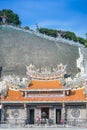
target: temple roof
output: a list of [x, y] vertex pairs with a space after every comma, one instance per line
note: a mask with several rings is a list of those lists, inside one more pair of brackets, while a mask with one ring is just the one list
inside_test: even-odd
[[33, 96], [31, 97], [27, 97], [25, 98], [22, 94], [22, 92], [18, 90], [19, 91], [13, 90], [9, 90], [8, 92], [8, 96], [7, 97], [2, 99], [2, 102], [7, 102], [5, 103], [11, 102], [11, 103], [15, 102], [18, 103], [23, 102], [21, 103], [25, 102], [32, 103], [37, 102], [41, 102], [39, 103], [44, 102], [44, 103], [47, 102], [81, 102], [86, 101], [86, 98], [84, 93], [85, 89], [84, 87], [82, 88], [80, 88], [76, 90], [71, 90], [71, 94], [69, 96], [57, 97], [55, 95], [51, 97], [52, 96], [48, 97], [50, 96], [46, 97], [42, 96], [44, 97], [39, 97], [37, 94], [37, 97]]
[[[2, 102], [5, 103], [25, 103], [23, 102], [30, 103], [37, 103], [37, 102], [41, 103], [45, 102], [43, 103], [50, 102], [54, 103], [57, 102], [81, 102], [86, 101], [85, 88], [85, 87], [74, 89], [66, 89], [65, 86], [62, 85], [59, 80], [51, 80], [53, 81], [49, 80], [46, 81], [42, 80], [43, 81], [39, 80], [32, 80], [28, 86], [29, 87], [18, 90], [9, 89], [6, 97], [2, 97]], [[69, 92], [68, 96], [67, 93], [67, 92]], [[49, 91], [50, 90], [52, 91]]]
[[57, 89], [63, 89], [63, 87], [61, 83], [59, 82], [61, 81], [55, 80], [49, 81], [48, 79], [47, 81], [41, 80], [43, 81], [39, 80], [32, 80], [29, 86], [27, 86], [29, 87], [24, 89], [27, 90], [36, 90], [41, 89], [42, 90], [47, 89], [45, 90], [54, 89], [52, 90]]

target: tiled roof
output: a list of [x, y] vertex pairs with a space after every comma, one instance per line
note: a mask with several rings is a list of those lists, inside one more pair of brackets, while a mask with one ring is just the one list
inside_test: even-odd
[[43, 81], [37, 80], [32, 80], [30, 86], [27, 88], [25, 89], [62, 89], [63, 87], [61, 83], [59, 82], [61, 81], [56, 80], [48, 81], [50, 80], [46, 81], [41, 80]]
[[38, 97], [40, 96], [34, 97], [35, 96], [29, 97], [24, 97], [22, 96], [22, 92], [21, 91], [9, 90], [8, 92], [8, 96], [4, 99], [2, 99], [2, 101], [9, 102], [15, 101], [16, 102], [59, 102], [63, 101], [70, 102], [68, 101], [73, 102], [79, 101], [77, 102], [81, 101], [85, 101], [86, 99], [84, 93], [84, 88], [82, 88], [75, 90], [71, 90], [71, 95], [70, 96], [56, 97], [55, 98], [55, 94], [53, 97]]

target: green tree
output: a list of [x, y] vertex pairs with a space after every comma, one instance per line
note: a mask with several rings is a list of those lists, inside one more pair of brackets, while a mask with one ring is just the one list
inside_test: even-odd
[[25, 26], [24, 29], [26, 30], [30, 30], [29, 26]]
[[86, 40], [85, 39], [81, 37], [77, 37], [79, 42], [80, 42], [80, 43], [85, 45]]
[[50, 29], [44, 28], [39, 28], [39, 32], [45, 34], [49, 36], [56, 37], [57, 37], [57, 30]]
[[85, 34], [86, 38], [85, 43], [85, 47], [87, 47], [87, 33]]
[[0, 23], [1, 21], [1, 16], [3, 16], [5, 14], [7, 18], [7, 21], [5, 21], [9, 24], [17, 25], [21, 25], [21, 21], [19, 20], [19, 16], [16, 14], [11, 10], [7, 9], [4, 9], [0, 11]]
[[86, 37], [86, 41], [87, 39], [87, 33], [85, 35]]
[[87, 47], [87, 40], [85, 43], [85, 47]]
[[76, 42], [77, 42], [77, 38], [75, 34], [75, 33], [68, 31], [66, 31], [65, 34], [65, 38], [71, 40], [75, 41]]
[[56, 37], [58, 36], [58, 32], [59, 33], [61, 37], [67, 39], [72, 40], [76, 42], [80, 41], [78, 42], [82, 44], [85, 45], [86, 48], [87, 46], [87, 33], [86, 35], [86, 39], [85, 39], [81, 37], [77, 37], [75, 33], [73, 32], [68, 31], [56, 30], [45, 28], [38, 28], [38, 31], [41, 33], [45, 34], [49, 36]]

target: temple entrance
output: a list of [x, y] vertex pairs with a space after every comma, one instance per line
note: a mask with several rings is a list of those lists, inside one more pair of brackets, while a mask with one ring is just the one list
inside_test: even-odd
[[41, 108], [41, 118], [49, 119], [49, 108]]
[[30, 124], [34, 124], [34, 109], [30, 109]]
[[46, 124], [49, 118], [49, 108], [41, 108], [41, 124]]
[[60, 124], [61, 116], [61, 109], [56, 109], [56, 124]]

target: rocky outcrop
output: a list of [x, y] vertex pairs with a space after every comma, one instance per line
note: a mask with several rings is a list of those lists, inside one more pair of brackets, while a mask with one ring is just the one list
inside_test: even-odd
[[71, 75], [75, 75], [78, 71], [76, 60], [78, 59], [79, 55], [78, 46], [72, 45], [70, 45], [67, 43], [62, 42], [60, 38], [59, 42], [58, 40], [51, 40], [37, 35], [32, 31], [26, 31], [22, 29], [14, 27], [8, 26], [0, 26], [0, 67], [2, 67], [2, 75], [5, 75], [14, 74], [23, 76], [26, 75], [26, 66], [32, 64], [38, 67], [48, 66], [52, 66], [54, 67], [59, 64], [62, 63], [65, 65], [67, 65], [67, 72], [73, 74]]

